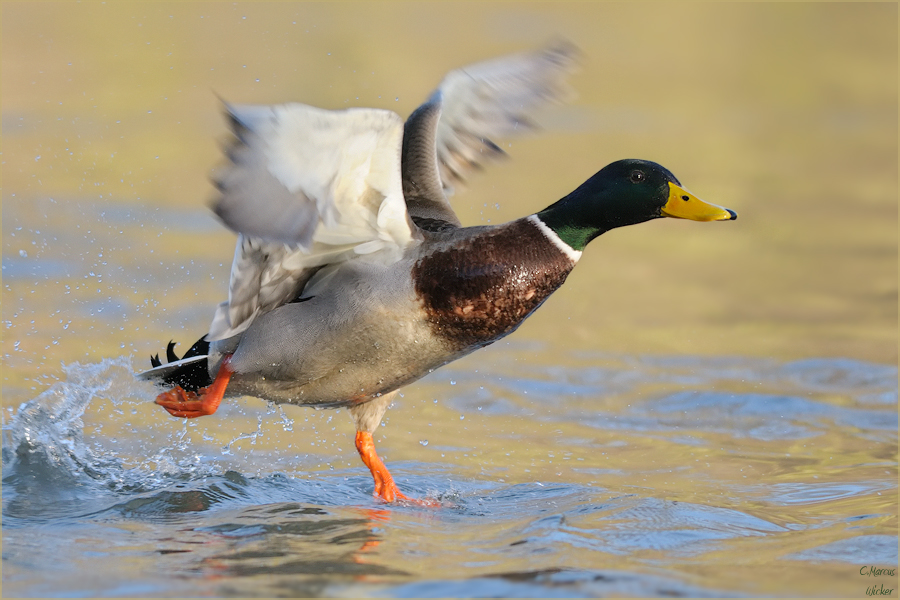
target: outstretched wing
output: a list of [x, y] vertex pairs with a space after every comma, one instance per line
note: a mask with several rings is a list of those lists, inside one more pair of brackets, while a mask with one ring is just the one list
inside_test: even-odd
[[239, 234], [232, 268], [228, 300], [219, 306], [206, 339], [212, 341], [230, 337], [244, 331], [258, 315], [295, 299], [311, 276], [322, 266], [368, 254], [389, 262], [398, 259], [402, 250], [416, 238], [403, 199], [400, 166], [403, 125], [400, 117], [391, 111], [371, 109], [328, 111], [301, 104], [275, 106], [227, 106], [236, 140], [226, 153], [230, 162], [214, 180], [221, 194], [211, 207], [226, 225]]
[[411, 115], [405, 125], [403, 149], [403, 183], [410, 215], [416, 221], [423, 219], [436, 219], [460, 225], [446, 198], [475, 170], [482, 168], [485, 163], [505, 156], [505, 152], [492, 140], [512, 137], [535, 130], [534, 115], [541, 107], [566, 100], [573, 94], [566, 80], [577, 64], [579, 52], [571, 43], [560, 41], [541, 50], [508, 56], [472, 65], [450, 72], [430, 98]]

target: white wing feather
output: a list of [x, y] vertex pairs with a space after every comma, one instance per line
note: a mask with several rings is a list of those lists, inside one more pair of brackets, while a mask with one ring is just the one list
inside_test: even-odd
[[[404, 248], [422, 238], [410, 219], [401, 183], [402, 119], [391, 111], [372, 109], [328, 111], [301, 104], [273, 106], [228, 106], [236, 141], [227, 152], [231, 162], [215, 180], [222, 194], [212, 207], [225, 224], [239, 234], [232, 267], [228, 301], [219, 305], [206, 340], [213, 341], [231, 337], [244, 331], [258, 315], [296, 299], [301, 292], [323, 287], [335, 270], [327, 267], [310, 283], [320, 268], [363, 256], [388, 264], [399, 259]], [[490, 138], [503, 138], [532, 129], [531, 114], [545, 104], [562, 101], [571, 93], [564, 78], [574, 69], [578, 49], [563, 41], [536, 52], [505, 57], [449, 72], [427, 104], [439, 103], [442, 111], [434, 138], [437, 166], [443, 191], [448, 194], [482, 163], [505, 154]], [[445, 198], [435, 197], [430, 202], [451, 216], [444, 220], [457, 221]]]
[[231, 163], [216, 180], [222, 194], [212, 208], [228, 227], [239, 233], [229, 287], [229, 300], [218, 307], [206, 339], [213, 341], [230, 337], [244, 331], [258, 315], [294, 299], [318, 267], [380, 252], [377, 258], [387, 263], [398, 259], [404, 248], [416, 239], [403, 199], [400, 164], [403, 124], [399, 116], [390, 111], [373, 109], [324, 110], [301, 105], [229, 107], [237, 140], [229, 152]]

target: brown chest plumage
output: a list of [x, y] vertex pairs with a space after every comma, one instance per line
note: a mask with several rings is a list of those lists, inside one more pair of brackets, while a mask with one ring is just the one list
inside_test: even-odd
[[416, 262], [412, 273], [417, 293], [435, 333], [460, 349], [486, 345], [510, 333], [553, 292], [563, 283], [574, 265], [533, 223], [523, 219], [460, 241], [448, 248], [431, 253]]

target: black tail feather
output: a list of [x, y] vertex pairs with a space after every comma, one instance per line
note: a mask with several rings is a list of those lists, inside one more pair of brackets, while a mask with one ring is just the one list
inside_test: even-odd
[[171, 339], [167, 346], [166, 351], [167, 358], [168, 362], [174, 362], [180, 360], [173, 350], [176, 345], [177, 344], [173, 341]]
[[209, 342], [205, 340], [205, 335], [195, 342], [191, 347], [184, 355], [182, 358], [189, 358], [193, 356], [208, 355], [210, 346]]
[[[212, 381], [208, 371], [208, 360], [203, 360], [182, 366], [162, 378], [163, 383], [180, 386], [185, 390], [195, 392], [201, 388], [211, 385]], [[167, 344], [166, 354], [168, 363], [174, 362], [195, 356], [206, 356], [209, 351], [209, 344], [203, 336], [179, 359], [174, 350], [177, 342], [171, 341]], [[150, 358], [151, 365], [155, 368], [162, 365], [158, 354]]]

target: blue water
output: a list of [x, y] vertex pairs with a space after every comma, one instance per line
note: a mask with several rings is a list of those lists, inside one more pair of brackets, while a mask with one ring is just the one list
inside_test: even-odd
[[[333, 414], [247, 403], [221, 408], [227, 421], [139, 420], [157, 390], [133, 378], [130, 358], [65, 366], [65, 377], [7, 417], [3, 432], [3, 585], [7, 596], [315, 596], [324, 595], [427, 596], [712, 596], [753, 594], [759, 587], [723, 576], [736, 556], [759, 552], [759, 576], [787, 561], [797, 569], [857, 569], [863, 564], [897, 565], [896, 513], [897, 373], [895, 368], [842, 359], [782, 363], [740, 359], [648, 358], [572, 355], [564, 365], [522, 364], [518, 357], [534, 348], [511, 346], [488, 354], [477, 370], [448, 368], [407, 391], [406, 396], [444, 393], [443, 409], [455, 417], [441, 426], [467, 433], [450, 444], [420, 440], [418, 457], [388, 462], [406, 494], [440, 500], [441, 508], [381, 504], [371, 497], [371, 479], [348, 447], [321, 445]], [[498, 458], [493, 439], [476, 437], [477, 419], [512, 424], [507, 438], [527, 437], [529, 449], [504, 443]], [[828, 438], [844, 448], [855, 463], [848, 469], [816, 452], [799, 456], [802, 443]], [[311, 454], [266, 441], [277, 433], [311, 441]], [[704, 461], [667, 466], [665, 454], [703, 452]], [[391, 410], [425, 409], [432, 403], [407, 399]], [[741, 471], [769, 460], [776, 466], [749, 478]], [[214, 439], [214, 431], [231, 425], [225, 445]], [[391, 420], [386, 441], [406, 434]], [[697, 561], [713, 567], [712, 575], [695, 573]], [[807, 580], [808, 596], [828, 592]]]

